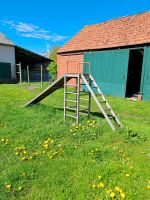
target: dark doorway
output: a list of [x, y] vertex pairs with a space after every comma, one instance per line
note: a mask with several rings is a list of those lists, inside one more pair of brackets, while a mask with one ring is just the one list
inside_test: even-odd
[[131, 97], [137, 94], [139, 94], [140, 90], [141, 78], [142, 67], [143, 59], [144, 50], [142, 49], [138, 49], [134, 50], [130, 50], [129, 60], [128, 73], [127, 78], [126, 95], [127, 97]]

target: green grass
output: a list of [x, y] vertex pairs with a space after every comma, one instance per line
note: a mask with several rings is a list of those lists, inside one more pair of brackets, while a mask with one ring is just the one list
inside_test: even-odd
[[[43, 90], [45, 86], [41, 88], [38, 84], [34, 85], [20, 84], [17, 85], [0, 85], [0, 173], [0, 200], [14, 199], [37, 200], [86, 200], [111, 199], [110, 194], [107, 194], [107, 190], [111, 189], [118, 195], [113, 199], [121, 199], [120, 194], [115, 191], [115, 187], [120, 187], [126, 195], [125, 199], [138, 200], [148, 200], [150, 196], [149, 189], [146, 188], [150, 179], [150, 169], [149, 171], [150, 162], [150, 102], [134, 102], [130, 100], [107, 96], [108, 100], [121, 121], [124, 128], [113, 133], [103, 118], [97, 116], [98, 109], [92, 101], [93, 118], [97, 123], [87, 123], [87, 117], [82, 117], [80, 126], [73, 126], [74, 120], [68, 119], [65, 124], [63, 120], [63, 90], [59, 90], [44, 100], [41, 104], [26, 108], [22, 107], [26, 102]], [[27, 153], [22, 155], [16, 155], [16, 148], [24, 145]], [[43, 146], [43, 142], [49, 138], [54, 141], [49, 144], [47, 151]], [[11, 188], [6, 189], [6, 185], [11, 185]], [[100, 182], [102, 183], [98, 189], [97, 187]], [[4, 139], [8, 139], [8, 145]], [[98, 176], [103, 177], [98, 180]]]

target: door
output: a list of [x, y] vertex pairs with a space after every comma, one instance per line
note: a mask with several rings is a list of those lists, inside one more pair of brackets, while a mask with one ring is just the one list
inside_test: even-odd
[[140, 92], [141, 78], [142, 67], [143, 59], [144, 49], [132, 49], [134, 50], [130, 50], [129, 60], [128, 71], [127, 80], [126, 95], [127, 97], [131, 97], [135, 95], [140, 94], [141, 90]]
[[4, 81], [10, 81], [11, 79], [11, 64], [10, 63], [6, 63], [0, 62], [0, 81], [4, 82], [2, 81], [6, 82]]
[[[90, 62], [91, 64], [91, 73], [94, 78], [104, 94], [108, 94], [112, 95], [125, 97], [126, 89], [127, 72], [128, 68], [129, 53], [129, 49], [124, 49], [126, 50], [110, 50], [95, 52], [85, 53], [84, 56], [84, 61], [86, 62]], [[84, 68], [85, 73], [87, 68]]]
[[141, 91], [143, 95], [143, 99], [146, 100], [150, 100], [150, 47], [145, 47], [144, 50], [144, 56], [143, 61], [142, 74], [141, 87]]

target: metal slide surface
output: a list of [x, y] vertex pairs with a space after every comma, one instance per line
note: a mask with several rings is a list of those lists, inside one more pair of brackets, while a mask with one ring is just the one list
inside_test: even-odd
[[[62, 86], [64, 86], [64, 76], [61, 77], [55, 81], [49, 86], [41, 93], [26, 104], [25, 106], [29, 106], [35, 104], [39, 102], [45, 98], [56, 90], [60, 88]], [[72, 78], [68, 77], [67, 80], [68, 81]]]

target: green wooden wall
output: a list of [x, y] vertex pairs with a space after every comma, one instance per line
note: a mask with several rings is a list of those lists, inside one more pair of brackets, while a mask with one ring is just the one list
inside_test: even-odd
[[144, 50], [143, 64], [142, 69], [141, 85], [141, 91], [143, 94], [143, 100], [150, 100], [150, 47], [145, 47]]
[[[123, 50], [110, 50], [93, 52], [85, 53], [84, 56], [84, 62], [90, 62], [91, 64], [91, 73], [97, 82], [103, 93], [112, 95], [125, 97], [126, 91], [127, 72], [128, 70], [129, 50], [130, 49], [127, 49]], [[88, 71], [86, 66], [84, 66], [84, 67], [84, 72]]]
[[11, 80], [11, 64], [10, 63], [6, 63], [0, 62], [0, 81], [7, 81]]

